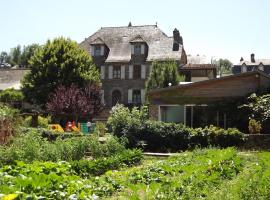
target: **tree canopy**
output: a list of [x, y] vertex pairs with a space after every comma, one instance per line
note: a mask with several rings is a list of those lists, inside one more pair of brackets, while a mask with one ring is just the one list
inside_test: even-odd
[[72, 118], [77, 121], [79, 116], [85, 117], [89, 117], [91, 119], [100, 111], [103, 105], [102, 104], [100, 89], [100, 87], [96, 85], [89, 85], [84, 88], [80, 88], [73, 84], [70, 86], [65, 86], [61, 85], [57, 87], [55, 91], [49, 98], [48, 102], [46, 103], [46, 107], [49, 112], [54, 115], [59, 115], [63, 114], [74, 117]]
[[29, 61], [31, 57], [38, 48], [40, 48], [41, 47], [37, 44], [30, 44], [32, 45], [23, 46], [23, 48], [21, 48], [21, 45], [17, 45], [16, 47], [10, 49], [12, 50], [8, 53], [4, 51], [3, 50], [0, 54], [0, 64], [7, 63], [11, 65], [9, 66], [13, 66], [18, 65], [16, 66], [27, 68], [29, 64]]
[[31, 58], [29, 62], [30, 72], [23, 78], [22, 83], [22, 90], [25, 96], [27, 101], [31, 103], [37, 104], [43, 107], [47, 101], [50, 94], [52, 94], [59, 85], [69, 86], [73, 83], [79, 87], [83, 87], [87, 84], [99, 84], [100, 82], [99, 75], [98, 71], [93, 63], [91, 58], [87, 52], [79, 47], [77, 43], [71, 40], [62, 37], [52, 40], [48, 40], [46, 44], [37, 50]]
[[153, 89], [164, 88], [169, 86], [178, 85], [179, 81], [183, 80], [183, 77], [179, 75], [176, 62], [172, 60], [168, 60], [164, 61], [155, 61], [152, 63], [150, 75], [146, 83], [146, 87], [147, 91], [149, 91]]
[[217, 70], [219, 75], [222, 76], [222, 74], [226, 73], [230, 73], [233, 65], [232, 62], [231, 62], [227, 59], [220, 59], [216, 61], [215, 60], [216, 67], [217, 65]]

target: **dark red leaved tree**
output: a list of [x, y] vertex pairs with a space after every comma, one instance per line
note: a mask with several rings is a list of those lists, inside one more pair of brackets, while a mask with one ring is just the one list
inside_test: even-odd
[[89, 85], [82, 89], [77, 86], [73, 84], [70, 86], [66, 86], [60, 85], [50, 97], [46, 105], [47, 111], [54, 115], [63, 115], [72, 116], [77, 123], [79, 116], [84, 117], [89, 117], [91, 120], [101, 110], [103, 106], [101, 98], [102, 98], [100, 87], [96, 85]]

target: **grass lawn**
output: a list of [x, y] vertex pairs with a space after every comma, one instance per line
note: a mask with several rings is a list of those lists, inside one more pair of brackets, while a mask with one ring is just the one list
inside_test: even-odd
[[[4, 193], [9, 189], [9, 193], [32, 192], [32, 199], [47, 197], [55, 199], [129, 199], [137, 200], [146, 199], [216, 199], [248, 200], [257, 199], [270, 199], [270, 152], [238, 152], [232, 148], [225, 149], [207, 149], [181, 153], [167, 158], [145, 157], [139, 166], [128, 167], [124, 167], [118, 170], [108, 171], [101, 176], [84, 178], [69, 170], [68, 163], [65, 163], [60, 166], [47, 166], [53, 170], [41, 173], [40, 169], [36, 168], [36, 172], [40, 178], [33, 176], [29, 178], [30, 170], [32, 164], [28, 164], [28, 170], [22, 170], [22, 167], [13, 167], [13, 170], [3, 170], [13, 166], [6, 166], [0, 169], [0, 193]], [[51, 186], [50, 177], [53, 182]], [[30, 190], [26, 189], [31, 186]]]

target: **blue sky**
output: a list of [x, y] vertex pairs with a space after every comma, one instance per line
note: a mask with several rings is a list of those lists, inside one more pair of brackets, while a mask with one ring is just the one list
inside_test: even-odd
[[68, 37], [78, 42], [91, 35], [101, 27], [110, 26], [126, 26], [130, 20], [133, 25], [156, 24], [170, 37], [174, 28], [178, 28], [184, 40], [184, 44], [187, 54], [213, 56], [227, 58], [234, 62], [238, 62], [241, 56], [248, 60], [251, 53], [255, 53], [255, 58], [270, 58], [270, 0], [264, 0], [166, 0], [120, 0], [108, 1], [77, 0], [1, 0], [1, 6], [0, 18], [2, 27], [0, 33], [0, 51], [7, 51], [18, 44], [25, 45], [33, 43], [43, 44], [48, 39], [60, 36]]

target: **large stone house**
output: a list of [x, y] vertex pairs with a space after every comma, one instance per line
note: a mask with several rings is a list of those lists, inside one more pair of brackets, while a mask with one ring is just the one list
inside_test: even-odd
[[145, 83], [150, 72], [150, 66], [153, 61], [163, 61], [167, 59], [174, 59], [179, 65], [187, 63], [187, 57], [183, 45], [183, 39], [176, 28], [173, 32], [173, 36], [169, 37], [156, 25], [132, 26], [130, 23], [128, 26], [120, 27], [103, 27], [80, 43], [80, 46], [87, 50], [92, 57], [94, 62], [99, 69], [101, 76], [103, 97], [105, 105], [109, 108], [113, 106], [117, 103], [121, 103], [125, 105], [139, 105], [145, 102]]
[[268, 74], [270, 74], [270, 59], [255, 59], [255, 54], [251, 54], [250, 56], [250, 60], [244, 60], [241, 56], [240, 63], [237, 64], [233, 66], [232, 70], [233, 74], [237, 74], [246, 72], [250, 71], [259, 70], [263, 71]]

